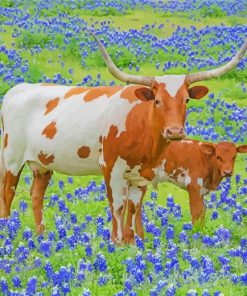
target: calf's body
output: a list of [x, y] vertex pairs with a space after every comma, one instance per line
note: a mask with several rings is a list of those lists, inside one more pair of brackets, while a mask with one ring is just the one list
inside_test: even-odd
[[[232, 142], [223, 142], [216, 144], [202, 142], [194, 140], [181, 140], [183, 141], [170, 142], [165, 145], [162, 153], [157, 157], [155, 165], [145, 169], [148, 171], [150, 176], [152, 171], [154, 173], [153, 178], [150, 180], [156, 188], [157, 183], [166, 182], [170, 182], [186, 190], [189, 195], [190, 210], [193, 224], [197, 221], [203, 223], [205, 213], [204, 200], [204, 195], [216, 189], [224, 177], [231, 176], [233, 172], [235, 160], [237, 153], [247, 153], [247, 145], [241, 145], [237, 147]], [[127, 221], [129, 221], [126, 226], [125, 232], [129, 234], [130, 241], [132, 236], [133, 216], [133, 207], [130, 203], [127, 208], [128, 216]], [[137, 217], [141, 216], [141, 205], [137, 214], [136, 212]], [[139, 221], [134, 223], [139, 224], [139, 228], [142, 227]], [[145, 187], [142, 191], [145, 192]]]

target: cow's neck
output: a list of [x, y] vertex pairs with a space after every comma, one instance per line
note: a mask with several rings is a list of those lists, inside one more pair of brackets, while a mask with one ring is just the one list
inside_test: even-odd
[[151, 144], [145, 152], [144, 159], [145, 157], [145, 161], [142, 161], [141, 168], [141, 175], [149, 180], [152, 180], [154, 176], [154, 168], [157, 167], [157, 164], [166, 146], [168, 146], [169, 142], [162, 136], [161, 131], [156, 120], [156, 118], [153, 107], [150, 103], [148, 112], [150, 120], [146, 120], [147, 124], [145, 130], [144, 129], [140, 129], [140, 133], [142, 134], [144, 139]]

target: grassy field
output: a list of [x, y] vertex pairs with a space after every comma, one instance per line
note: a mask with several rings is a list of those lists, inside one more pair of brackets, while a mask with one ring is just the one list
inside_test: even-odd
[[[138, 240], [136, 246], [114, 247], [99, 229], [98, 218], [103, 218], [103, 225], [105, 232], [111, 228], [111, 223], [108, 218], [108, 206], [104, 190], [99, 189], [102, 180], [100, 176], [73, 177], [73, 184], [66, 176], [55, 172], [50, 185], [46, 193], [44, 215], [46, 227], [45, 237], [38, 238], [34, 232], [34, 222], [29, 192], [30, 185], [26, 178], [33, 178], [28, 167], [24, 168], [12, 207], [13, 214], [9, 225], [5, 220], [0, 223], [0, 285], [3, 295], [152, 295], [247, 295], [246, 240], [246, 210], [247, 158], [243, 154], [236, 157], [235, 172], [231, 183], [225, 182], [216, 193], [216, 199], [210, 195], [206, 198], [207, 216], [205, 227], [186, 230], [188, 241], [182, 239], [181, 234], [191, 220], [189, 212], [188, 195], [185, 191], [171, 184], [165, 183], [159, 185], [156, 199], [151, 198], [152, 189], [151, 185], [145, 197], [144, 218], [145, 232], [146, 239], [143, 246]], [[188, 53], [199, 50], [193, 57], [198, 58], [198, 63], [208, 63], [210, 56], [214, 57], [217, 63], [221, 55], [229, 55], [232, 46], [237, 48], [241, 42], [235, 39], [246, 36], [246, 20], [243, 13], [228, 16], [222, 11], [202, 17], [204, 10], [197, 12], [177, 12], [163, 11], [149, 7], [143, 8], [128, 9], [125, 14], [116, 12], [114, 8], [110, 14], [105, 13], [104, 6], [94, 10], [71, 9], [69, 4], [56, 6], [47, 10], [37, 1], [37, 7], [20, 1], [3, 1], [0, 7], [2, 14], [0, 21], [0, 44], [6, 45], [0, 54], [0, 94], [2, 99], [5, 92], [16, 83], [16, 78], [35, 83], [59, 76], [58, 83], [64, 79], [66, 84], [80, 84], [88, 74], [93, 78], [85, 84], [108, 84], [114, 81], [119, 84], [108, 72], [95, 45], [95, 49], [86, 39], [82, 27], [86, 25], [101, 33], [101, 39], [108, 40], [108, 50], [116, 61], [126, 72], [150, 75], [161, 75], [175, 73], [188, 73], [190, 66], [193, 70], [198, 71], [196, 61], [189, 65], [186, 51], [172, 53], [172, 45], [167, 44], [167, 52], [163, 51], [162, 42], [168, 42], [171, 36], [180, 36], [179, 28], [187, 29], [181, 39], [181, 43], [191, 44], [188, 40], [201, 39], [198, 48], [194, 44]], [[187, 116], [191, 127], [205, 126], [209, 116], [216, 122], [211, 126], [218, 134], [218, 140], [224, 139], [225, 130], [218, 126], [218, 121], [233, 127], [233, 136], [227, 133], [227, 139], [234, 141], [239, 133], [241, 141], [247, 143], [246, 114], [247, 101], [246, 94], [247, 68], [234, 70], [232, 75], [226, 75], [218, 79], [202, 82], [219, 101], [213, 114], [210, 114], [209, 97], [199, 102], [189, 102], [188, 110], [197, 109]], [[163, 70], [163, 63], [170, 60], [186, 63], [185, 69], [182, 64]], [[106, 260], [107, 270], [98, 266], [96, 260], [101, 253]], [[168, 211], [167, 224], [163, 225], [158, 214], [159, 210]], [[229, 45], [213, 44], [217, 39], [218, 30], [222, 30], [219, 40], [229, 39]], [[156, 235], [147, 229], [149, 224], [160, 229], [160, 235]], [[229, 117], [237, 108], [243, 117]], [[169, 205], [166, 198], [172, 194], [175, 204]], [[126, 40], [134, 31], [138, 32], [129, 44]], [[168, 229], [174, 229], [174, 238], [168, 239]], [[207, 135], [198, 134], [189, 136], [203, 140]], [[80, 237], [73, 236], [76, 226], [80, 227]], [[6, 9], [9, 3], [18, 10], [12, 12]], [[221, 263], [219, 256], [229, 259], [230, 263]], [[22, 283], [18, 286], [13, 279], [16, 275]], [[6, 292], [5, 279], [9, 288], [13, 294]], [[176, 216], [174, 211], [181, 208], [181, 215]], [[76, 192], [83, 189], [86, 193], [81, 196]], [[205, 47], [205, 61], [200, 55]], [[241, 175], [240, 183], [236, 182], [236, 175]], [[116, 60], [118, 50], [122, 51], [122, 55]], [[62, 228], [67, 232], [63, 237], [60, 232]], [[160, 242], [158, 246], [153, 245], [156, 238]], [[31, 237], [27, 238], [25, 232], [31, 232]], [[197, 36], [198, 31], [204, 34], [201, 38]], [[97, 201], [102, 194], [105, 200]], [[219, 216], [212, 220], [214, 212]], [[237, 103], [228, 108], [226, 104]], [[205, 31], [207, 27], [211, 30], [209, 34]], [[128, 69], [131, 62], [133, 65], [132, 70]], [[155, 37], [161, 42], [156, 45]], [[57, 248], [60, 242], [64, 247]], [[16, 23], [9, 24], [14, 18]], [[157, 61], [162, 65], [158, 69]], [[91, 185], [93, 180], [98, 185]], [[35, 292], [28, 285], [29, 281]], [[32, 239], [35, 247], [31, 247]], [[53, 271], [48, 268], [50, 263]], [[177, 50], [180, 44], [176, 43]], [[237, 250], [232, 256], [233, 250]]]

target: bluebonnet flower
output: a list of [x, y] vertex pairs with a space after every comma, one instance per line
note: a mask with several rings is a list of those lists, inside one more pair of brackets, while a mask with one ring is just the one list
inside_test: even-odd
[[1, 292], [2, 290], [3, 295], [8, 295], [9, 289], [6, 279], [3, 277], [1, 277], [0, 282]]
[[45, 240], [41, 242], [39, 247], [39, 251], [44, 254], [45, 257], [49, 257], [51, 255], [51, 251], [52, 243], [50, 241], [46, 240]]
[[30, 249], [35, 249], [36, 247], [34, 240], [31, 238], [30, 239], [29, 237], [28, 242], [27, 244], [29, 249], [32, 250]]
[[30, 228], [29, 227], [25, 227], [24, 231], [23, 232], [23, 239], [26, 239], [27, 240], [32, 237], [32, 232]]
[[241, 224], [242, 220], [242, 215], [240, 210], [237, 210], [233, 212], [232, 216], [232, 220], [238, 224]]
[[48, 261], [46, 261], [44, 267], [45, 273], [46, 271], [46, 276], [48, 279], [48, 281], [51, 281], [52, 279], [53, 273], [53, 269], [51, 263]]
[[26, 185], [30, 185], [30, 176], [28, 175], [27, 174], [24, 178], [24, 180], [26, 184]]
[[52, 291], [51, 296], [61, 296], [58, 286], [54, 286], [52, 289]]
[[28, 207], [26, 202], [22, 200], [21, 200], [19, 204], [19, 209], [22, 210], [20, 211], [24, 213], [27, 209], [27, 207]]
[[57, 243], [56, 248], [56, 252], [57, 252], [62, 249], [64, 248], [64, 244], [60, 239]]
[[84, 288], [82, 296], [91, 296], [91, 292], [87, 289]]
[[37, 279], [35, 276], [33, 276], [30, 278], [29, 279], [27, 283], [26, 292], [27, 295], [34, 295], [36, 291]]
[[218, 219], [218, 212], [219, 211], [215, 210], [212, 212], [211, 219], [214, 220]]
[[169, 284], [167, 287], [166, 294], [166, 296], [175, 296], [176, 294], [176, 288], [173, 284]]
[[91, 257], [92, 255], [92, 248], [90, 244], [88, 244], [85, 246], [86, 256]]
[[15, 252], [15, 257], [17, 258], [18, 262], [21, 262], [27, 259], [29, 255], [29, 250], [24, 246], [22, 242], [20, 243], [19, 244], [19, 245]]
[[210, 292], [207, 290], [203, 290], [202, 295], [203, 296], [210, 296]]
[[19, 276], [18, 275], [14, 275], [16, 276], [13, 276], [12, 281], [14, 287], [16, 288], [20, 288], [21, 286], [21, 281]]
[[105, 285], [108, 281], [109, 279], [109, 277], [105, 276], [100, 276], [98, 279], [98, 285], [101, 286]]
[[182, 230], [179, 235], [179, 241], [184, 243], [189, 244], [189, 242], [190, 244], [189, 239], [186, 232], [183, 230]]
[[63, 180], [59, 180], [58, 182], [59, 188], [62, 192], [64, 188], [64, 181]]
[[174, 239], [174, 231], [173, 227], [169, 226], [168, 226], [166, 234], [166, 238], [167, 240], [172, 239]]
[[140, 250], [144, 250], [145, 248], [145, 246], [143, 240], [137, 235], [135, 235], [135, 239], [136, 245]]
[[99, 253], [99, 254], [96, 255], [96, 258], [93, 265], [94, 265], [95, 270], [99, 270], [101, 272], [106, 272], [107, 270], [107, 264], [106, 259], [104, 255]]
[[115, 248], [116, 249], [114, 244], [110, 241], [109, 240], [108, 247], [108, 252], [111, 253], [115, 252]]
[[157, 192], [152, 191], [151, 194], [151, 199], [153, 200], [157, 200], [158, 194], [157, 196]]

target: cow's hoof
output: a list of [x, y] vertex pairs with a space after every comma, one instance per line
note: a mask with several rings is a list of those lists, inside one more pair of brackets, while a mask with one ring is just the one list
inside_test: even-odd
[[44, 232], [45, 228], [44, 224], [40, 224], [40, 225], [36, 227], [36, 232], [38, 235], [42, 235]]
[[124, 235], [123, 240], [125, 244], [135, 244], [134, 231], [130, 229], [124, 231]]

